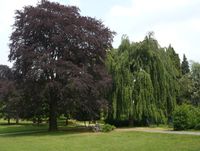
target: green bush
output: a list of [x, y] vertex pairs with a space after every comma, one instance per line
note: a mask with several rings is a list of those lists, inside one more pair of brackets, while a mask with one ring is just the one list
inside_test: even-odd
[[174, 112], [173, 115], [173, 122], [174, 130], [179, 130], [194, 129], [196, 126], [199, 120], [199, 109], [191, 105], [184, 104], [182, 105], [177, 107]]
[[112, 125], [108, 124], [106, 124], [102, 126], [101, 129], [102, 132], [109, 132], [115, 129], [116, 127]]
[[195, 130], [200, 130], [200, 123], [199, 123], [195, 126]]

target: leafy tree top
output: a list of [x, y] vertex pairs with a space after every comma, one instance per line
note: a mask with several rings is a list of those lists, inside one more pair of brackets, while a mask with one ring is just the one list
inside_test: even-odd
[[[22, 9], [16, 11], [15, 23], [13, 26], [13, 32], [10, 39], [10, 51], [9, 60], [14, 62], [14, 67], [18, 75], [18, 79], [22, 85], [26, 86], [26, 83], [39, 83], [41, 88], [38, 92], [45, 91], [50, 111], [50, 120], [54, 119], [54, 126], [59, 103], [62, 111], [66, 103], [66, 102], [79, 100], [76, 105], [77, 107], [80, 102], [85, 108], [92, 99], [94, 104], [93, 106], [101, 104], [101, 93], [110, 81], [110, 78], [107, 73], [105, 68], [104, 61], [106, 54], [106, 50], [112, 48], [111, 42], [112, 44], [114, 33], [110, 29], [104, 26], [102, 22], [93, 18], [85, 16], [81, 16], [77, 7], [60, 5], [59, 3], [50, 2], [46, 0], [42, 0], [37, 6], [27, 6]], [[93, 108], [89, 107], [88, 110]]]
[[0, 65], [0, 80], [8, 80], [13, 79], [13, 74], [11, 69], [6, 65]]
[[170, 44], [166, 51], [171, 60], [171, 61], [173, 65], [176, 76], [179, 78], [181, 77], [181, 65], [179, 56], [175, 51], [174, 49]]
[[183, 60], [181, 66], [183, 76], [184, 75], [190, 72], [189, 65], [188, 61], [184, 53], [183, 58]]

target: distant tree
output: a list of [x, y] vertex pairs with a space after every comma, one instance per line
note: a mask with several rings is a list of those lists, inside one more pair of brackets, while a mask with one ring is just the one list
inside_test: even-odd
[[192, 103], [197, 106], [200, 105], [200, 64], [196, 62], [195, 61], [192, 65], [191, 72], [193, 83], [192, 99]]
[[[87, 104], [88, 100], [100, 108], [102, 104], [105, 104], [104, 99], [104, 95], [101, 95], [105, 90], [110, 82], [110, 78], [107, 73], [105, 68], [104, 61], [106, 54], [106, 50], [111, 48], [114, 33], [104, 26], [102, 22], [93, 18], [80, 15], [77, 7], [61, 5], [57, 3], [42, 0], [36, 7], [30, 6], [25, 7], [21, 10], [16, 11], [14, 30], [10, 39], [10, 51], [9, 60], [14, 62], [14, 67], [18, 76], [18, 82], [24, 87], [29, 83], [40, 86], [38, 91], [45, 97], [40, 101], [45, 102], [47, 108], [49, 120], [49, 130], [57, 130], [57, 118], [61, 112], [65, 110], [69, 104], [75, 106], [81, 106], [85, 108], [90, 108], [89, 111], [94, 111]], [[27, 99], [33, 104], [35, 99]], [[71, 94], [66, 90], [73, 90]], [[33, 89], [32, 85], [29, 89]]]
[[0, 102], [1, 106], [0, 110], [3, 117], [8, 119], [8, 125], [10, 122], [10, 116], [5, 114], [5, 111], [6, 103], [8, 103], [10, 90], [12, 87], [13, 86], [10, 80], [12, 79], [12, 74], [11, 70], [8, 66], [4, 65], [0, 65]]
[[183, 75], [184, 75], [190, 72], [189, 65], [189, 64], [185, 55], [184, 53], [183, 58], [183, 60], [181, 64], [181, 70]]
[[193, 88], [193, 82], [191, 74], [187, 74], [183, 75], [179, 80], [180, 88], [179, 96], [177, 98], [177, 103], [180, 105], [184, 103], [188, 103], [191, 102], [192, 98]]
[[8, 123], [10, 123], [10, 118], [14, 118], [16, 119], [16, 123], [18, 123], [19, 115], [19, 103], [18, 105], [19, 99], [20, 97], [18, 92], [16, 89], [16, 87], [14, 79], [14, 72], [12, 69], [5, 65], [0, 65], [0, 97], [1, 111], [3, 115], [4, 118], [8, 119]]
[[47, 101], [45, 98], [43, 89], [44, 89], [43, 85], [39, 83], [34, 83], [29, 81], [29, 82], [24, 83], [21, 87], [22, 88], [21, 93], [21, 99], [20, 103], [21, 105], [20, 114], [20, 118], [24, 119], [31, 120], [35, 123], [39, 124], [42, 122], [42, 118], [44, 118], [48, 117], [48, 107]]
[[[17, 81], [15, 73], [15, 70], [5, 65], [0, 65], [0, 96], [1, 108], [1, 112], [4, 118], [8, 119], [8, 123], [10, 123], [10, 118], [15, 118], [17, 124], [19, 118], [28, 119], [45, 116], [44, 115], [44, 110], [42, 113], [41, 105], [38, 103], [42, 103], [40, 101], [40, 94], [41, 90], [39, 86], [34, 85], [30, 83], [26, 83], [26, 85], [23, 90], [22, 88], [18, 82]], [[32, 104], [30, 100], [27, 104], [27, 100], [29, 100], [31, 99], [33, 103]]]

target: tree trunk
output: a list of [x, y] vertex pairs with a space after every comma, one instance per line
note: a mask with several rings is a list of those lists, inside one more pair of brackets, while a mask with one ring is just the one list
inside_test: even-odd
[[34, 119], [32, 121], [34, 125], [36, 122], [36, 118], [32, 118]]
[[10, 117], [8, 117], [7, 121], [8, 119], [8, 125], [10, 125]]
[[40, 122], [41, 124], [41, 120], [38, 116], [37, 121], [37, 126], [39, 127]]
[[129, 117], [129, 126], [133, 127], [134, 125], [134, 119], [131, 117]]
[[49, 112], [49, 131], [56, 131], [58, 129], [57, 126], [57, 99], [56, 101], [55, 97], [51, 97], [50, 99], [49, 110], [50, 114]]
[[66, 118], [65, 124], [67, 127], [68, 123], [69, 125], [68, 118]]
[[16, 120], [16, 124], [19, 124], [19, 117], [17, 115]]

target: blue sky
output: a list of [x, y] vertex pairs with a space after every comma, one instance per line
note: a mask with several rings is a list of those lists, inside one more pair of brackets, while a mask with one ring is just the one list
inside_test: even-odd
[[[150, 31], [154, 31], [155, 37], [158, 41], [162, 47], [166, 47], [170, 44], [175, 48], [176, 52], [178, 52], [181, 59], [184, 52], [188, 59], [193, 61], [200, 62], [200, 8], [200, 0], [103, 0], [99, 1], [95, 0], [51, 0], [67, 5], [75, 5], [79, 7], [82, 15], [94, 17], [103, 21], [106, 26], [108, 26], [112, 30], [118, 32], [114, 39], [113, 46], [117, 48], [120, 43], [121, 37], [124, 34], [128, 35], [131, 41], [138, 41], [143, 40], [144, 36]], [[9, 44], [9, 37], [12, 31], [11, 25], [14, 23], [14, 10], [19, 9], [26, 5], [35, 5], [39, 0], [7, 0], [1, 2], [0, 7], [0, 53], [0, 64], [6, 64], [11, 66], [11, 62], [10, 64], [7, 57], [9, 53], [8, 42]]]

